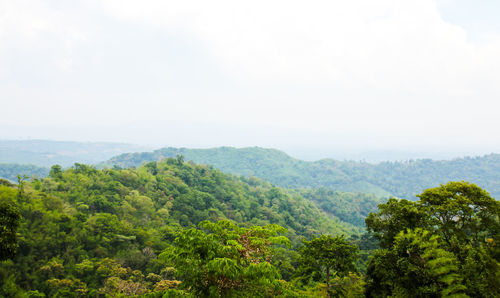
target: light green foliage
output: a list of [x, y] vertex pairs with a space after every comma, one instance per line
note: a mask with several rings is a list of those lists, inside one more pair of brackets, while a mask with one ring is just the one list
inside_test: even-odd
[[[173, 264], [158, 255], [172, 246], [179, 232], [196, 226], [203, 221], [233, 220], [238, 229], [247, 229], [256, 235], [250, 243], [265, 250], [270, 244], [288, 240], [280, 236], [264, 235], [279, 225], [287, 227], [289, 238], [296, 244], [304, 237], [322, 233], [349, 234], [356, 230], [352, 225], [343, 223], [322, 212], [298, 193], [276, 187], [257, 179], [246, 179], [227, 175], [208, 166], [201, 166], [184, 162], [178, 158], [148, 164], [136, 169], [108, 169], [100, 170], [84, 164], [75, 164], [72, 168], [64, 170], [57, 166], [53, 166], [49, 177], [22, 182], [22, 196], [14, 184], [1, 180], [0, 192], [2, 203], [7, 196], [19, 210], [22, 219], [17, 230], [19, 237], [17, 255], [12, 261], [4, 262], [0, 268], [0, 283], [6, 285], [0, 296], [9, 296], [11, 292], [38, 291], [48, 296], [64, 296], [70, 293], [93, 297], [100, 293], [119, 296], [132, 293], [148, 295], [167, 293], [174, 295], [188, 292], [177, 289], [180, 281], [175, 279]], [[289, 246], [278, 246], [283, 255], [279, 255], [273, 250], [267, 251], [268, 260], [248, 264], [244, 274], [249, 282], [255, 280], [255, 288], [267, 286], [267, 278], [259, 279], [261, 272], [276, 278], [283, 271], [283, 278], [289, 279], [295, 270], [296, 262]], [[220, 266], [225, 269], [224, 274], [232, 275], [235, 264], [223, 256], [206, 268], [215, 274]], [[269, 286], [284, 289], [290, 285], [277, 280]], [[275, 259], [277, 263], [287, 265], [278, 268], [270, 263]], [[132, 272], [141, 272], [141, 278]], [[253, 259], [254, 255], [250, 254], [247, 259]]]
[[500, 185], [497, 178], [500, 174], [500, 154], [493, 154], [472, 158], [468, 157], [451, 160], [435, 161], [429, 159], [415, 160], [400, 162], [383, 162], [376, 164], [361, 162], [326, 159], [310, 162], [295, 159], [278, 150], [255, 147], [238, 149], [229, 147], [221, 147], [209, 149], [165, 148], [149, 152], [124, 154], [113, 158], [106, 163], [110, 165], [117, 165], [125, 167], [142, 165], [144, 162], [155, 161], [182, 154], [186, 160], [191, 160], [197, 163], [209, 164], [225, 172], [246, 176], [255, 176], [267, 180], [276, 185], [292, 188], [326, 188], [337, 191], [359, 193], [369, 193], [381, 197], [393, 196], [413, 200], [415, 195], [430, 187], [449, 181], [471, 181], [479, 184], [490, 191], [494, 197], [500, 197]]
[[351, 272], [346, 276], [341, 277], [339, 276], [335, 277], [332, 281], [332, 286], [333, 290], [332, 297], [339, 297], [358, 298], [365, 297], [365, 284], [364, 279], [362, 275]]
[[285, 237], [277, 233], [286, 233], [285, 229], [277, 225], [269, 225], [262, 227], [240, 228], [230, 221], [225, 220], [214, 223], [206, 221], [199, 223], [199, 229], [189, 229], [180, 233], [176, 240], [176, 247], [172, 254], [176, 269], [183, 281], [182, 286], [196, 295], [206, 297], [252, 297], [261, 296], [272, 297], [283, 294], [284, 289], [277, 269], [270, 263], [271, 245], [276, 244], [290, 246], [291, 242]]
[[[16, 207], [21, 217], [17, 231], [18, 247], [16, 256], [0, 264], [0, 297], [86, 297], [109, 296], [113, 297], [246, 296], [287, 296], [316, 297], [322, 295], [359, 297], [363, 295], [365, 285], [362, 277], [355, 272], [353, 255], [357, 252], [353, 244], [368, 252], [377, 246], [377, 236], [383, 249], [377, 250], [368, 267], [366, 295], [371, 296], [402, 296], [417, 293], [422, 296], [467, 295], [477, 297], [498, 296], [499, 262], [498, 203], [474, 185], [458, 182], [424, 192], [418, 202], [391, 199], [366, 220], [371, 234], [356, 235], [357, 227], [341, 222], [338, 217], [356, 224], [373, 205], [373, 197], [322, 190], [286, 190], [253, 177], [245, 178], [227, 175], [209, 166], [196, 165], [179, 157], [149, 163], [137, 168], [123, 169], [117, 168], [100, 170], [80, 163], [67, 170], [53, 166], [49, 177], [24, 181], [17, 186], [0, 179], [0, 201]], [[298, 252], [297, 244], [306, 239], [306, 243], [316, 243], [317, 239], [335, 239], [322, 249]], [[339, 234], [347, 234], [353, 242], [348, 242]], [[348, 212], [338, 211], [346, 206], [350, 206]], [[344, 258], [338, 251], [348, 250]], [[322, 211], [311, 200], [321, 205]], [[324, 284], [328, 272], [329, 282]]]
[[437, 225], [440, 234], [450, 247], [450, 249], [455, 249], [460, 250], [460, 245], [469, 244], [476, 246], [483, 242], [488, 238], [498, 237], [500, 232], [500, 224], [499, 220], [500, 210], [500, 206], [499, 202], [490, 197], [487, 192], [475, 185], [463, 182], [450, 182], [440, 187], [428, 189], [418, 196], [423, 209], [427, 211], [433, 219], [432, 224]]

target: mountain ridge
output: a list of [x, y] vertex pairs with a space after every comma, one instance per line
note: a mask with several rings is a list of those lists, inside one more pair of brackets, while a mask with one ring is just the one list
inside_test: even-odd
[[180, 155], [196, 163], [209, 164], [225, 172], [245, 176], [255, 176], [267, 180], [276, 185], [289, 188], [324, 188], [345, 192], [363, 192], [385, 197], [393, 196], [410, 199], [415, 199], [415, 195], [427, 188], [441, 184], [451, 180], [465, 180], [477, 184], [491, 192], [494, 197], [500, 196], [500, 159], [500, 154], [491, 154], [475, 157], [467, 157], [444, 160], [419, 159], [400, 162], [387, 161], [374, 164], [366, 162], [348, 161], [340, 161], [328, 158], [315, 161], [305, 161], [294, 158], [282, 151], [275, 149], [256, 147], [235, 148], [231, 147], [219, 147], [207, 149], [196, 149], [168, 147], [148, 152], [123, 154], [116, 156], [100, 165], [105, 166], [118, 166], [123, 167], [138, 166], [145, 162], [159, 160]]
[[0, 140], [0, 163], [31, 165], [42, 167], [49, 167], [56, 163], [66, 167], [72, 166], [75, 162], [82, 163], [97, 163], [122, 153], [143, 151], [152, 149], [150, 147], [124, 143], [106, 142], [86, 142], [64, 141], [57, 141], [38, 139], [33, 139], [29, 140]]

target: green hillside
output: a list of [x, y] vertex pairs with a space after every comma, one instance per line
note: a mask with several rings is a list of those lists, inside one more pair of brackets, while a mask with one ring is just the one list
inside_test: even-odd
[[302, 189], [298, 191], [303, 197], [315, 203], [321, 210], [338, 218], [345, 222], [351, 223], [356, 226], [365, 227], [365, 219], [369, 213], [377, 211], [377, 205], [383, 203], [387, 200], [370, 194], [332, 191], [324, 188], [318, 189]]
[[[0, 179], [0, 297], [305, 297], [411, 297], [437, 297], [451, 294], [462, 297], [492, 297], [498, 295], [498, 279], [499, 203], [476, 185], [464, 182], [454, 182], [424, 191], [417, 202], [393, 199], [379, 205], [379, 212], [371, 212], [367, 218], [368, 234], [358, 234], [359, 229], [338, 219], [343, 219], [356, 223], [366, 216], [363, 210], [371, 209], [377, 199], [367, 195], [339, 193], [325, 189], [307, 190], [289, 190], [276, 187], [255, 177], [248, 178], [226, 174], [209, 166], [186, 162], [180, 157], [146, 164], [138, 168], [100, 170], [80, 163], [66, 170], [54, 165], [48, 177], [14, 184]], [[320, 211], [316, 204], [327, 212]]]
[[[314, 204], [296, 192], [274, 187], [260, 179], [231, 176], [209, 166], [192, 164], [171, 158], [161, 162], [152, 162], [136, 169], [110, 169], [98, 170], [90, 166], [80, 164], [63, 171], [60, 166], [53, 166], [49, 177], [23, 182], [20, 193], [6, 181], [0, 187], [0, 200], [15, 198], [22, 218], [18, 232], [19, 242], [18, 254], [12, 263], [6, 263], [0, 270], [0, 279], [4, 280], [10, 274], [14, 274], [15, 284], [24, 289], [35, 289], [50, 293], [52, 284], [48, 280], [66, 275], [76, 288], [85, 283], [85, 289], [105, 287], [104, 280], [112, 273], [101, 272], [96, 275], [88, 274], [86, 267], [124, 266], [145, 276], [151, 273], [160, 276], [164, 265], [156, 257], [171, 244], [177, 232], [183, 229], [195, 227], [204, 220], [215, 221], [229, 219], [241, 227], [261, 226], [277, 224], [288, 229], [287, 236], [294, 244], [318, 234], [349, 235], [357, 234], [360, 229], [318, 209]], [[287, 275], [285, 266], [281, 274]]]
[[357, 192], [368, 193], [384, 197], [393, 196], [410, 199], [415, 199], [415, 195], [430, 187], [452, 180], [458, 181], [463, 180], [472, 182], [490, 191], [493, 197], [500, 197], [500, 154], [492, 154], [480, 157], [474, 157], [458, 158], [453, 160], [437, 161], [426, 159], [401, 162], [385, 162], [377, 164], [372, 164], [364, 162], [342, 161], [327, 159], [311, 162], [304, 161], [293, 158], [278, 150], [255, 147], [238, 149], [229, 147], [222, 147], [210, 149], [166, 148], [150, 152], [123, 154], [112, 158], [104, 164], [126, 167], [131, 166], [138, 166], [145, 162], [180, 155], [197, 163], [209, 164], [225, 172], [246, 176], [255, 176], [267, 180], [276, 185], [289, 188], [323, 188], [345, 192]]

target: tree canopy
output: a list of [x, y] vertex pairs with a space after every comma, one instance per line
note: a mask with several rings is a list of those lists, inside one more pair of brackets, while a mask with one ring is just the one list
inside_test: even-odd
[[11, 259], [15, 256], [18, 245], [18, 241], [16, 233], [20, 223], [21, 216], [15, 205], [15, 200], [17, 193], [14, 189], [0, 185], [0, 261]]
[[359, 250], [357, 246], [348, 242], [343, 235], [334, 237], [330, 235], [322, 235], [319, 237], [315, 237], [309, 241], [304, 241], [303, 246], [300, 251], [301, 259], [301, 266], [300, 271], [304, 274], [315, 275], [316, 279], [322, 279], [324, 275], [326, 282], [328, 296], [331, 296], [330, 285], [330, 279], [333, 277], [346, 277], [349, 273], [357, 271], [355, 264]]
[[[180, 157], [148, 163], [138, 168], [97, 169], [86, 164], [76, 164], [68, 169], [53, 165], [48, 177], [26, 180], [19, 176], [18, 184], [0, 179], [0, 213], [1, 227], [0, 296], [5, 297], [180, 297], [184, 296], [233, 297], [325, 297], [382, 297], [395, 296], [430, 297], [453, 296], [490, 297], [499, 296], [499, 203], [478, 186], [465, 182], [452, 182], [424, 191], [416, 202], [391, 198], [365, 219], [369, 232], [359, 235], [360, 228], [352, 225], [365, 215], [363, 207], [373, 204], [369, 197], [340, 193], [325, 189], [293, 190], [280, 188], [253, 177], [246, 178], [228, 175], [208, 166], [186, 162]], [[349, 206], [347, 214], [340, 209]]]
[[192, 228], [181, 232], [175, 241], [175, 250], [167, 252], [174, 261], [175, 267], [183, 281], [182, 286], [198, 296], [207, 297], [255, 297], [260, 296], [275, 297], [284, 293], [283, 285], [279, 280], [280, 276], [279, 270], [270, 263], [271, 253], [271, 245], [276, 244], [290, 246], [291, 242], [285, 237], [277, 234], [287, 230], [277, 225], [269, 225], [262, 227], [240, 228], [230, 221], [225, 220], [214, 223], [206, 221], [199, 223], [199, 229]]
[[[197, 165], [173, 158], [160, 162], [149, 163], [139, 168], [122, 169], [118, 168], [100, 170], [86, 164], [76, 164], [69, 169], [53, 166], [48, 177], [23, 182], [17, 186], [7, 181], [1, 181], [0, 194], [2, 205], [9, 200], [8, 208], [2, 208], [8, 215], [2, 227], [9, 231], [9, 241], [1, 240], [9, 259], [0, 265], [0, 296], [37, 295], [68, 297], [94, 297], [98, 295], [171, 295], [182, 295], [196, 292], [225, 294], [238, 293], [264, 293], [268, 296], [287, 292], [298, 262], [295, 247], [304, 239], [324, 233], [352, 235], [359, 229], [323, 212], [295, 191], [278, 188], [257, 178], [242, 178], [225, 174], [208, 166]], [[192, 275], [186, 260], [196, 260], [191, 254], [196, 246], [206, 246], [211, 255], [197, 258], [206, 272]], [[196, 288], [199, 280], [205, 280], [210, 286], [200, 289]], [[20, 217], [17, 228], [13, 216], [18, 209]], [[164, 258], [175, 250], [177, 258]], [[17, 231], [18, 247], [13, 241]], [[224, 278], [231, 281], [227, 287], [224, 283]], [[189, 256], [183, 262], [181, 256]]]
[[500, 233], [499, 224], [500, 204], [486, 192], [474, 184], [463, 182], [450, 182], [439, 187], [428, 189], [418, 196], [420, 200], [416, 202], [392, 199], [385, 204], [381, 204], [379, 212], [370, 214], [366, 220], [368, 228], [380, 240], [381, 248], [369, 262], [367, 275], [368, 281], [367, 291], [370, 296], [377, 297], [396, 295], [410, 295], [416, 297], [438, 297], [452, 295], [458, 295], [476, 297], [492, 297], [500, 295], [499, 247]]

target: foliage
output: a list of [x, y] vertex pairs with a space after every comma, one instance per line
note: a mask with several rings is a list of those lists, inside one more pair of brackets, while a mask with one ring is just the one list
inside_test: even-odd
[[450, 182], [440, 187], [428, 189], [418, 196], [423, 209], [427, 211], [431, 217], [432, 223], [438, 227], [437, 230], [452, 251], [459, 252], [461, 248], [464, 244], [478, 246], [486, 240], [484, 239], [500, 236], [500, 224], [499, 220], [500, 210], [500, 206], [499, 202], [490, 197], [488, 193], [476, 185], [462, 182]]
[[368, 276], [380, 283], [371, 283], [367, 289], [371, 296], [422, 297], [430, 297], [467, 296], [463, 293], [466, 287], [462, 285], [462, 278], [458, 273], [458, 262], [453, 253], [446, 251], [443, 244], [437, 235], [431, 235], [429, 231], [418, 228], [414, 230], [401, 231], [395, 238], [394, 245], [388, 250], [377, 251], [368, 268]]
[[[19, 175], [18, 185], [0, 179], [0, 205], [12, 216], [17, 208], [21, 217], [17, 228], [13, 220], [1, 226], [17, 229], [17, 254], [0, 263], [0, 297], [194, 297], [198, 296], [255, 297], [272, 296], [301, 297], [335, 296], [346, 297], [402, 296], [423, 297], [454, 296], [499, 297], [499, 204], [484, 191], [475, 185], [464, 182], [452, 182], [423, 192], [417, 202], [390, 199], [366, 219], [368, 233], [358, 235], [360, 219], [381, 200], [369, 195], [340, 193], [325, 189], [290, 190], [277, 187], [256, 178], [231, 176], [211, 167], [186, 162], [181, 155], [161, 161], [148, 163], [138, 168], [122, 169], [118, 167], [99, 169], [81, 163], [65, 170], [59, 165], [52, 166], [48, 177], [26, 181]], [[367, 267], [363, 264], [373, 252]], [[359, 246], [361, 258], [357, 260]]]
[[401, 231], [405, 229], [413, 229], [419, 227], [427, 227], [429, 224], [429, 217], [425, 210], [422, 210], [417, 203], [408, 200], [391, 198], [384, 204], [379, 204], [379, 212], [375, 213], [370, 213], [368, 217], [365, 219], [368, 231], [373, 233], [374, 236], [379, 239], [381, 248], [387, 248], [393, 245], [395, 236]]
[[370, 194], [342, 192], [330, 190], [323, 188], [317, 189], [304, 189], [297, 191], [307, 199], [316, 203], [319, 208], [325, 212], [341, 219], [342, 221], [350, 223], [356, 226], [365, 227], [365, 218], [370, 214], [368, 213], [377, 211], [377, 205], [383, 203], [385, 200]]
[[18, 242], [16, 234], [17, 229], [19, 226], [21, 217], [19, 212], [14, 203], [17, 196], [17, 192], [9, 187], [0, 185], [0, 262], [14, 257], [18, 246]]
[[[279, 225], [287, 228], [290, 241], [296, 244], [302, 239], [321, 233], [351, 234], [357, 231], [354, 227], [322, 212], [298, 193], [276, 187], [255, 178], [249, 179], [230, 176], [208, 166], [197, 165], [174, 158], [159, 162], [149, 163], [139, 168], [101, 170], [79, 163], [64, 171], [60, 166], [53, 166], [48, 177], [21, 182], [17, 187], [9, 182], [2, 182], [0, 189], [1, 203], [7, 198], [19, 209], [21, 220], [17, 230], [19, 247], [12, 261], [3, 262], [0, 268], [0, 296], [24, 295], [32, 290], [51, 297], [111, 295], [188, 295], [189, 291], [178, 289], [182, 284], [171, 261], [157, 256], [179, 243], [174, 240], [205, 220], [202, 229], [207, 233], [208, 223], [229, 220], [233, 223], [232, 233], [248, 233], [265, 241], [280, 240], [269, 233]], [[256, 264], [249, 264], [243, 275], [247, 282], [255, 282], [255, 288], [263, 288], [268, 279], [274, 277], [271, 288], [284, 294], [291, 285], [277, 278], [290, 279], [296, 268], [297, 256], [290, 246], [271, 247], [264, 242], [262, 247], [256, 247], [267, 259]], [[216, 273], [216, 267], [206, 267]], [[259, 275], [267, 272], [260, 282]], [[282, 267], [271, 265], [274, 261]], [[251, 245], [257, 244], [252, 238]], [[249, 259], [255, 258], [251, 253]]]
[[285, 229], [277, 225], [269, 225], [262, 227], [240, 228], [230, 221], [219, 221], [215, 223], [204, 221], [199, 224], [200, 229], [193, 228], [181, 232], [176, 239], [176, 246], [174, 252], [165, 252], [172, 254], [176, 270], [183, 281], [182, 286], [198, 296], [209, 297], [252, 297], [261, 296], [274, 297], [284, 293], [283, 283], [279, 279], [279, 271], [270, 262], [271, 244], [290, 245], [291, 243], [286, 237], [277, 235], [280, 233], [286, 233]]
[[253, 147], [239, 149], [228, 147], [221, 147], [209, 149], [165, 148], [150, 152], [122, 154], [109, 160], [106, 165], [118, 165], [123, 167], [138, 166], [146, 162], [182, 155], [188, 160], [204, 164], [209, 164], [225, 172], [246, 176], [255, 176], [267, 180], [276, 185], [291, 188], [325, 188], [336, 191], [358, 193], [369, 193], [381, 197], [393, 196], [413, 200], [415, 195], [430, 187], [449, 181], [458, 181], [462, 180], [474, 182], [489, 190], [496, 197], [500, 197], [500, 184], [497, 178], [500, 173], [500, 154], [492, 154], [479, 157], [469, 157], [438, 161], [427, 159], [371, 164], [366, 162], [342, 161], [327, 159], [311, 162], [304, 161], [293, 158], [278, 150]]
[[351, 272], [356, 272], [355, 263], [357, 256], [359, 250], [356, 245], [351, 244], [342, 236], [334, 237], [330, 235], [323, 235], [316, 237], [309, 241], [304, 241], [304, 244], [300, 251], [301, 259], [301, 267], [299, 271], [302, 276], [312, 276], [317, 280], [323, 280], [323, 274], [326, 281], [327, 289], [327, 293], [331, 293], [330, 288], [330, 277], [336, 277], [343, 278]]
[[500, 204], [487, 193], [476, 185], [465, 182], [450, 182], [444, 185], [424, 191], [417, 202], [393, 199], [379, 206], [380, 212], [371, 214], [366, 220], [368, 228], [380, 241], [382, 249], [378, 251], [369, 262], [367, 274], [368, 283], [367, 294], [374, 297], [399, 296], [427, 297], [454, 296], [492, 297], [500, 295], [499, 263], [498, 244], [500, 233], [499, 224]]

